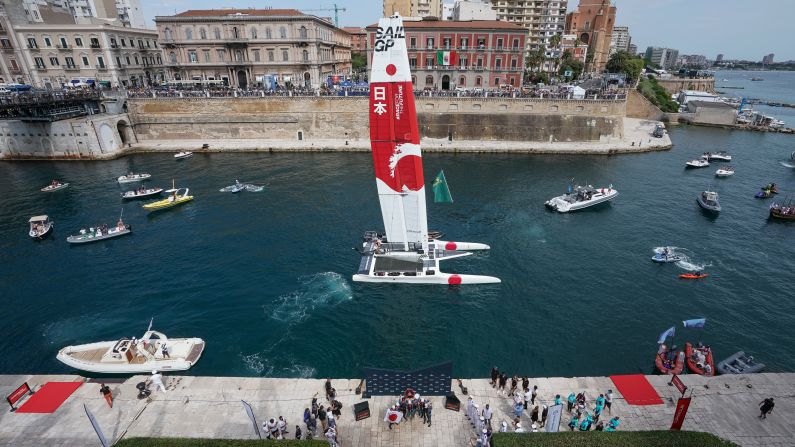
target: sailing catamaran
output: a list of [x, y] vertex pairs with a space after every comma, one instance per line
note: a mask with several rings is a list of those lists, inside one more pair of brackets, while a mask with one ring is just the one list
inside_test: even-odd
[[500, 283], [498, 278], [488, 276], [442, 273], [439, 269], [439, 261], [470, 255], [466, 250], [485, 250], [491, 248], [484, 244], [441, 241], [430, 238], [428, 234], [425, 189], [418, 127], [404, 30], [401, 17], [380, 18], [375, 42], [370, 80], [370, 138], [378, 193], [385, 230], [385, 235], [372, 231], [364, 232], [362, 258], [357, 274], [353, 275], [353, 281], [425, 284], [471, 284]]

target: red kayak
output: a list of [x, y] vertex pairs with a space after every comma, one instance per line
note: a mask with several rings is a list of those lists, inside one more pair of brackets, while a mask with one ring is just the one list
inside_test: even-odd
[[[689, 370], [694, 373], [705, 376], [710, 377], [715, 375], [715, 367], [711, 348], [707, 347], [694, 347], [691, 343], [687, 342], [685, 345], [685, 353], [687, 361], [687, 365]], [[699, 367], [696, 355], [697, 351], [703, 354], [705, 359], [703, 365]], [[705, 367], [709, 364], [709, 368]]]
[[680, 350], [676, 354], [675, 360], [673, 364], [667, 359], [669, 351], [671, 350], [665, 349], [665, 345], [662, 345], [661, 352], [656, 355], [655, 364], [658, 371], [663, 374], [674, 374], [678, 375], [683, 372], [685, 363], [685, 356], [684, 352]]
[[688, 273], [679, 275], [679, 278], [684, 279], [698, 279], [705, 278], [709, 275], [707, 274], [701, 273], [703, 274]]

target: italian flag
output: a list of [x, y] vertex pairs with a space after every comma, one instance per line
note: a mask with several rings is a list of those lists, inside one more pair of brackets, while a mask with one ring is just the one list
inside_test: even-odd
[[453, 51], [437, 51], [437, 64], [446, 66], [453, 65], [458, 65], [458, 57], [457, 52]]

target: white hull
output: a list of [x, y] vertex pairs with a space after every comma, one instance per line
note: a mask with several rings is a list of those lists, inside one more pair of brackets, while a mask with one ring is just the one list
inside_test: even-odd
[[191, 152], [181, 152], [174, 155], [174, 158], [178, 160], [188, 158], [193, 156], [193, 153]]
[[710, 166], [709, 162], [702, 160], [694, 160], [686, 163], [686, 167], [691, 168], [702, 168]]
[[438, 272], [433, 275], [426, 275], [419, 273], [415, 276], [391, 276], [387, 275], [381, 276], [358, 274], [353, 275], [353, 281], [358, 282], [381, 283], [427, 284], [438, 285], [480, 284], [492, 284], [501, 283], [500, 279], [495, 277], [480, 275], [452, 274]]
[[715, 175], [718, 177], [727, 177], [732, 176], [734, 175], [734, 171], [726, 171], [718, 170]]
[[463, 242], [447, 241], [437, 240], [432, 241], [439, 246], [443, 247], [447, 250], [470, 250], [474, 251], [481, 250], [489, 250], [490, 246], [486, 244], [479, 243]]
[[54, 192], [63, 189], [67, 188], [69, 185], [69, 183], [65, 183], [55, 186], [51, 186], [51, 185], [40, 189], [41, 192]]
[[135, 175], [130, 177], [126, 176], [121, 176], [117, 179], [118, 183], [122, 184], [123, 183], [132, 183], [147, 180], [152, 177], [151, 176], [150, 174], [138, 174], [140, 175]]
[[546, 206], [560, 213], [572, 212], [593, 206], [612, 200], [619, 194], [617, 190], [613, 189], [603, 189], [605, 188], [597, 190], [590, 200], [579, 201], [572, 203], [566, 200], [567, 195], [562, 195], [551, 199], [545, 203]]

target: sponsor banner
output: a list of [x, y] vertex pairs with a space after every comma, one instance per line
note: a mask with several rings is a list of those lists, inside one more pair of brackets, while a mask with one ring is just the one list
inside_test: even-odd
[[91, 423], [99, 439], [99, 440], [103, 447], [109, 447], [109, 444], [96, 419], [84, 403], [84, 408], [85, 412]]
[[253, 425], [255, 432], [259, 439], [262, 439], [262, 435], [259, 428], [259, 424], [258, 424], [252, 408], [248, 402], [241, 400], [245, 410]]
[[681, 430], [691, 399], [690, 397], [685, 398], [683, 397], [678, 399], [676, 410], [670, 430]]
[[678, 375], [673, 375], [672, 378], [671, 383], [684, 395], [685, 392], [687, 388], [687, 386], [685, 386], [681, 380]]
[[14, 404], [23, 398], [26, 394], [30, 392], [30, 388], [26, 381], [24, 384], [19, 387], [7, 396], [7, 400], [13, 409]]
[[554, 405], [549, 407], [548, 410], [547, 421], [545, 426], [546, 432], [558, 432], [563, 410], [563, 404], [559, 405]]

